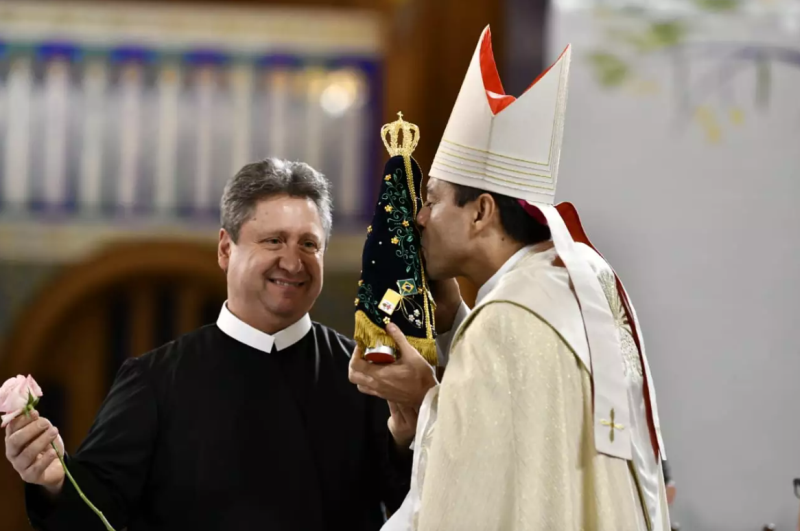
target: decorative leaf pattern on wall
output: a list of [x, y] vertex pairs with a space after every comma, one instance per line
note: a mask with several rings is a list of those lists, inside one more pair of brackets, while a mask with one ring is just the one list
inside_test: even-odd
[[[740, 76], [753, 75], [752, 103], [757, 111], [768, 108], [773, 85], [773, 70], [776, 63], [800, 68], [800, 50], [768, 44], [741, 42], [721, 42], [708, 40], [699, 22], [721, 14], [731, 15], [742, 11], [744, 0], [693, 0], [692, 4], [697, 10], [696, 14], [671, 14], [631, 6], [612, 9], [606, 6], [597, 7], [594, 20], [602, 27], [605, 43], [587, 54], [585, 58], [598, 84], [606, 90], [632, 89], [639, 94], [653, 94], [661, 88], [655, 80], [648, 78], [643, 62], [655, 57], [667, 57], [671, 71], [677, 108], [677, 120], [679, 127], [693, 124], [701, 128], [710, 143], [721, 142], [724, 123], [739, 126], [744, 123], [745, 113], [740, 102], [734, 101], [732, 85]], [[690, 75], [701, 69], [700, 75]], [[722, 113], [713, 107], [722, 107]]]

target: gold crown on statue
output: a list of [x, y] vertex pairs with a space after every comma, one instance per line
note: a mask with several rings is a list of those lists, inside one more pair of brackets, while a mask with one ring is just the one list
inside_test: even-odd
[[[419, 129], [417, 125], [407, 122], [402, 119], [402, 112], [398, 112], [398, 120], [385, 125], [381, 129], [381, 137], [386, 148], [391, 156], [396, 156], [401, 155], [406, 156], [410, 156], [418, 144], [419, 140]], [[399, 141], [400, 134], [402, 131], [402, 140]]]

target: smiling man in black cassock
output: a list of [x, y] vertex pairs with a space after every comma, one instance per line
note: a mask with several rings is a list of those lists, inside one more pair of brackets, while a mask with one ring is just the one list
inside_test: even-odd
[[[123, 365], [84, 443], [65, 461], [80, 487], [117, 530], [142, 531], [189, 529], [216, 530], [376, 530], [383, 524], [382, 501], [389, 510], [397, 509], [407, 492], [411, 465], [408, 449], [416, 426], [397, 417], [387, 429], [389, 410], [385, 401], [362, 394], [348, 382], [348, 364], [355, 342], [310, 319], [308, 313], [322, 289], [323, 256], [331, 228], [331, 203], [326, 179], [306, 164], [270, 159], [245, 166], [228, 184], [223, 195], [218, 261], [227, 276], [228, 298], [217, 321]], [[79, 498], [49, 447], [51, 440], [60, 444], [56, 429], [36, 413], [29, 419], [18, 417], [6, 431], [6, 456], [25, 482], [28, 513], [34, 528], [45, 530], [101, 530], [104, 526]]]

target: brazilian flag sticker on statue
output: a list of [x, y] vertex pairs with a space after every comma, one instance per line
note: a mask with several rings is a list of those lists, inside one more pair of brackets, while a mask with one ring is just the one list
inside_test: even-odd
[[400, 119], [381, 128], [382, 139], [391, 157], [386, 163], [381, 178], [380, 191], [371, 224], [368, 228], [362, 256], [362, 269], [355, 306], [355, 338], [367, 360], [379, 363], [393, 362], [397, 355], [395, 343], [385, 330], [386, 325], [394, 323], [428, 362], [435, 366], [437, 361], [433, 315], [434, 309], [421, 258], [420, 237], [415, 221], [421, 202], [419, 195], [422, 183], [422, 173], [417, 163], [411, 156], [419, 140], [418, 127], [402, 119], [402, 113], [398, 113]]

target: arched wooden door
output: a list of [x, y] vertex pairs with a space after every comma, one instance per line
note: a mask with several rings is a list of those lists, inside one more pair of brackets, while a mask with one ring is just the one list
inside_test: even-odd
[[[215, 246], [182, 242], [151, 242], [115, 245], [83, 263], [70, 267], [41, 291], [37, 298], [21, 313], [0, 355], [0, 378], [4, 379], [17, 374], [33, 374], [45, 392], [39, 410], [59, 427], [68, 451], [75, 451], [87, 432], [119, 366], [128, 356], [137, 356], [203, 324], [214, 321], [225, 298], [225, 279], [217, 264]], [[25, 513], [22, 482], [5, 459], [0, 468], [0, 509], [4, 529], [11, 531], [30, 529]]]

